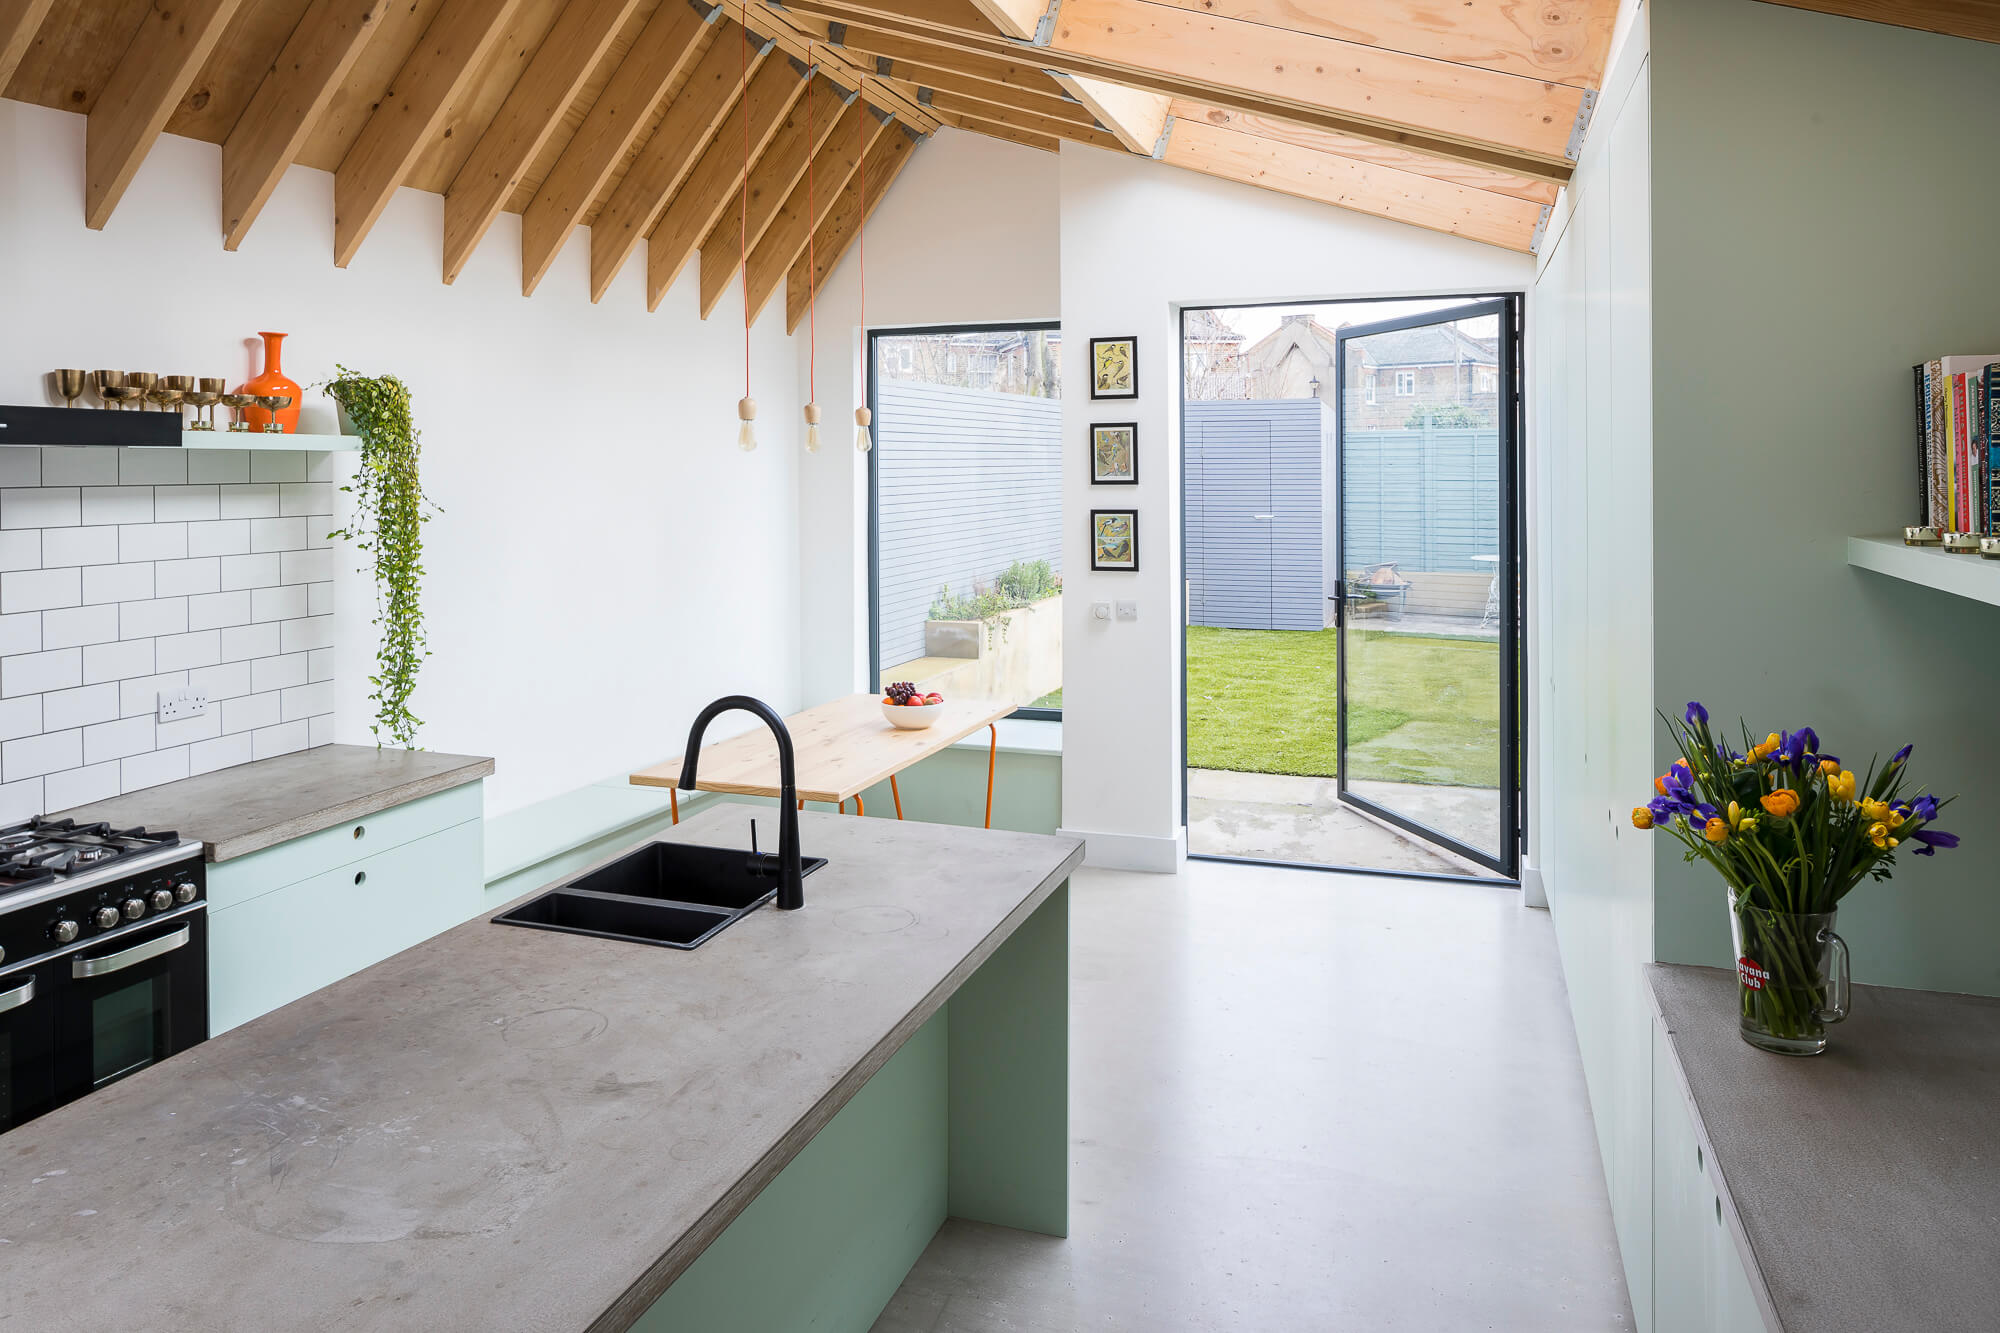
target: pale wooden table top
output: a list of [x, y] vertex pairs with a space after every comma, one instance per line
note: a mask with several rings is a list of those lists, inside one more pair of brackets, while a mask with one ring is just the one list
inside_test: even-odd
[[[1012, 703], [975, 698], [948, 698], [937, 721], [929, 729], [905, 730], [893, 727], [882, 714], [879, 695], [854, 694], [807, 709], [786, 719], [794, 747], [798, 796], [804, 800], [834, 804], [844, 802], [1015, 711]], [[697, 785], [698, 790], [776, 798], [780, 793], [776, 740], [768, 728], [759, 724], [743, 734], [702, 748]], [[630, 775], [631, 784], [666, 787], [678, 784], [683, 760], [679, 757]]]

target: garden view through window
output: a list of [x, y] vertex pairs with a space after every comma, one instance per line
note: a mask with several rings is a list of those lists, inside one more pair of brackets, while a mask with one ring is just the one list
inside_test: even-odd
[[874, 416], [873, 662], [877, 689], [901, 680], [946, 695], [1013, 702], [1029, 716], [1055, 716], [1061, 705], [1061, 473], [1060, 332], [1053, 324], [888, 331], [870, 335], [870, 390]]

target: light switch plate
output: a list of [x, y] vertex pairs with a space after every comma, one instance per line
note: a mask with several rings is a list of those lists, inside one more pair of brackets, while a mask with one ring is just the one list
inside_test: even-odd
[[1136, 601], [1118, 601], [1116, 605], [1116, 618], [1121, 621], [1136, 621], [1138, 617], [1138, 605]]
[[209, 706], [209, 700], [205, 689], [196, 687], [175, 688], [158, 692], [157, 721], [164, 723], [205, 715]]
[[1110, 602], [1094, 602], [1092, 606], [1093, 619], [1104, 621], [1109, 621], [1112, 617], [1112, 607]]

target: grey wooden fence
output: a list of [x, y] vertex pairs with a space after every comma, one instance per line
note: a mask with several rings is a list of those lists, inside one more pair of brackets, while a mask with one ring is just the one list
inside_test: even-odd
[[1496, 565], [1472, 559], [1497, 554], [1499, 537], [1498, 433], [1490, 428], [1373, 431], [1348, 433], [1341, 465], [1348, 528], [1343, 543], [1350, 568], [1394, 560], [1403, 571], [1494, 573]]
[[879, 476], [880, 661], [886, 667], [924, 655], [923, 628], [930, 605], [943, 585], [964, 593], [993, 580], [1013, 561], [1043, 559], [1061, 571], [1061, 401], [889, 380], [880, 385], [876, 429]]

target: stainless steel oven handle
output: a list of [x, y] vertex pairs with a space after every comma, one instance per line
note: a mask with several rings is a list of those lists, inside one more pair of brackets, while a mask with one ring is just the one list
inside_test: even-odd
[[177, 930], [161, 937], [116, 953], [97, 958], [76, 957], [72, 959], [72, 979], [82, 979], [106, 975], [117, 972], [184, 946], [191, 940], [191, 926], [184, 925]]
[[35, 979], [31, 977], [21, 986], [5, 992], [0, 992], [0, 1012], [5, 1012], [25, 1006], [35, 998]]

